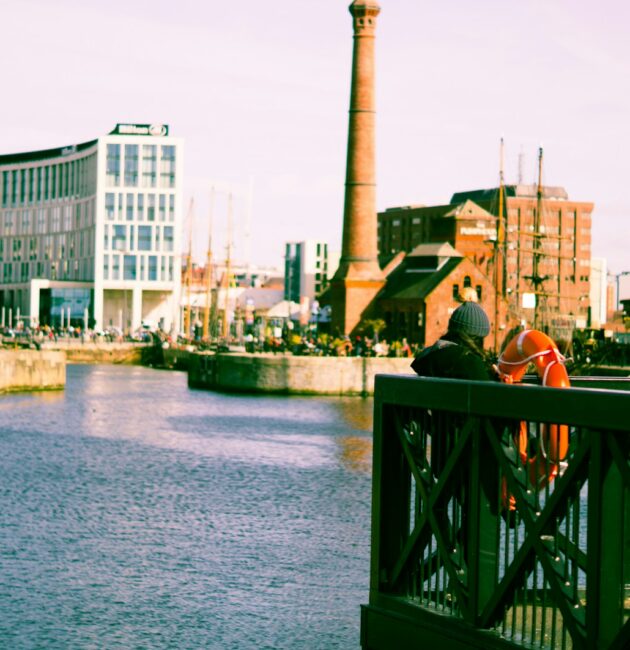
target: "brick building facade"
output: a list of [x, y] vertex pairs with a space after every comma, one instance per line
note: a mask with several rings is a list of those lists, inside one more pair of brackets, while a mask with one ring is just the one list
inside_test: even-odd
[[[569, 325], [583, 327], [587, 324], [589, 304], [591, 251], [591, 216], [594, 203], [570, 201], [563, 188], [543, 187], [538, 235], [535, 231], [537, 203], [536, 186], [514, 185], [505, 187], [504, 248], [497, 254], [495, 246], [499, 211], [498, 188], [453, 194], [450, 204], [442, 206], [415, 206], [392, 208], [378, 214], [379, 254], [383, 262], [399, 251], [410, 251], [420, 243], [447, 241], [477, 265], [486, 276], [495, 282], [494, 260], [498, 260], [499, 286], [504, 281], [511, 320], [525, 320], [531, 325], [534, 320], [533, 299], [538, 301], [539, 327], [553, 329]], [[538, 256], [538, 274], [543, 280], [536, 284], [532, 281], [534, 256]]]
[[[406, 255], [403, 261], [388, 275], [386, 285], [375, 301], [375, 312], [387, 322], [383, 335], [390, 339], [407, 338], [410, 342], [425, 345], [431, 344], [446, 332], [451, 313], [461, 304], [459, 299], [462, 289], [469, 287], [475, 289], [481, 305], [489, 316], [491, 327], [491, 333], [486, 342], [487, 347], [493, 347], [495, 332], [495, 291], [492, 282], [472, 261], [447, 243], [437, 244], [422, 244]], [[502, 342], [505, 328], [496, 330], [498, 344]], [[500, 316], [505, 310], [502, 300], [499, 307]]]

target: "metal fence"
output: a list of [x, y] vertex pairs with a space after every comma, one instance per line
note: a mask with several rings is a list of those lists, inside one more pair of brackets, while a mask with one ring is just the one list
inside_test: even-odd
[[[630, 394], [619, 390], [572, 388], [568, 389], [409, 377], [377, 376], [375, 396], [371, 581], [369, 604], [362, 608], [362, 644], [364, 648], [420, 647], [477, 648], [629, 648], [630, 639]], [[621, 387], [625, 380], [616, 380], [615, 387]]]

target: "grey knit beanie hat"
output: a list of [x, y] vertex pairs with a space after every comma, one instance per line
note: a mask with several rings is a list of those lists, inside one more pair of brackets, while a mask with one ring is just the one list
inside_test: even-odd
[[448, 328], [449, 332], [457, 332], [467, 334], [471, 336], [486, 337], [490, 331], [490, 325], [489, 320], [485, 312], [477, 303], [468, 301], [459, 306], [452, 314], [449, 321]]

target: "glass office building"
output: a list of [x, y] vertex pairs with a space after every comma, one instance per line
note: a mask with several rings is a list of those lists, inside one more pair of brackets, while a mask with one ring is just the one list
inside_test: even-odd
[[0, 156], [0, 304], [4, 326], [15, 325], [18, 319], [27, 325], [72, 323], [83, 325], [86, 318], [95, 329], [115, 327], [133, 331], [144, 323], [160, 326], [167, 331], [178, 328], [180, 290], [183, 150], [181, 140], [171, 137], [165, 125], [118, 124], [110, 134], [88, 142], [61, 148]]

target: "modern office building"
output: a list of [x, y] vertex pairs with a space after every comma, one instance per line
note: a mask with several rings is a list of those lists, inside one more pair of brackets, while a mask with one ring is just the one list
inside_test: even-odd
[[327, 287], [336, 268], [336, 264], [332, 265], [332, 257], [329, 253], [327, 243], [313, 240], [307, 240], [300, 242], [290, 242], [286, 244], [285, 253], [285, 285], [284, 298], [299, 303], [305, 296], [311, 301]]
[[183, 160], [182, 140], [169, 136], [167, 125], [118, 124], [111, 133], [91, 141], [59, 148], [0, 156], [0, 304], [5, 325], [15, 325], [18, 319], [27, 325], [84, 325], [86, 321], [98, 330], [113, 327], [135, 330], [144, 322], [167, 329], [178, 328], [181, 279], [182, 164]]

